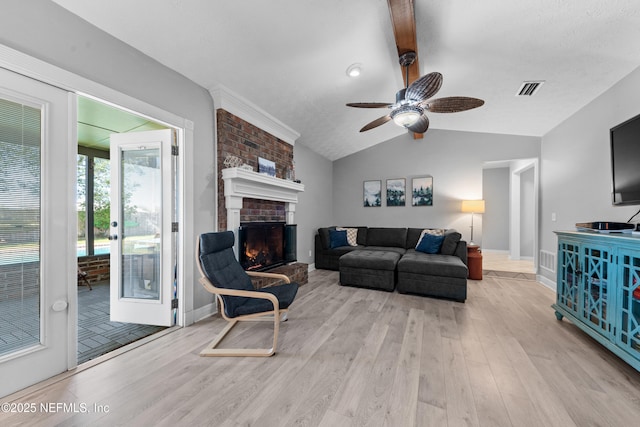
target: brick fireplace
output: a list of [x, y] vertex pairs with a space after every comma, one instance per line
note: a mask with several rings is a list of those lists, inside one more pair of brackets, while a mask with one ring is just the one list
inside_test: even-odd
[[[260, 222], [277, 222], [293, 224], [298, 192], [304, 191], [304, 185], [285, 179], [288, 170], [293, 169], [293, 145], [300, 134], [250, 102], [221, 85], [211, 91], [216, 109], [218, 213], [218, 230], [230, 230], [237, 234], [241, 223]], [[281, 266], [269, 271], [285, 274], [300, 284], [307, 283], [307, 264], [295, 263]], [[276, 166], [276, 178], [258, 173], [258, 156], [273, 161]], [[238, 157], [243, 163], [253, 167], [254, 172], [239, 168], [228, 168], [223, 164], [228, 155]], [[261, 279], [253, 282], [256, 287], [267, 286], [272, 279]]]
[[[217, 167], [219, 172], [226, 168], [223, 163], [226, 157], [230, 155], [238, 157], [246, 164], [253, 166], [254, 172], [258, 170], [258, 156], [276, 162], [276, 177], [284, 179], [288, 168], [293, 168], [293, 145], [267, 132], [231, 113], [223, 109], [218, 109], [216, 114], [217, 120]], [[249, 198], [244, 198], [240, 216], [240, 222], [264, 221], [269, 222], [285, 222], [285, 203], [281, 201]], [[227, 209], [224, 192], [224, 180], [218, 179], [218, 226], [221, 231], [227, 229]]]

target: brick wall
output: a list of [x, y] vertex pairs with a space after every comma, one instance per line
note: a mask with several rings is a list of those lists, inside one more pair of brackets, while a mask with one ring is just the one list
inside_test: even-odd
[[[293, 167], [293, 146], [232, 114], [222, 109], [217, 109], [217, 167], [219, 172], [218, 181], [218, 212], [219, 230], [226, 230], [226, 209], [224, 195], [224, 183], [221, 177], [221, 170], [225, 168], [223, 162], [228, 155], [238, 156], [244, 163], [253, 166], [254, 171], [258, 171], [258, 156], [276, 162], [276, 177], [285, 178], [287, 169]], [[260, 221], [285, 221], [284, 203], [264, 200], [244, 199], [240, 215], [241, 222]]]
[[[283, 274], [289, 278], [291, 282], [295, 282], [301, 285], [308, 283], [308, 264], [304, 263], [294, 263], [292, 264], [277, 267], [268, 270], [268, 273], [272, 273]], [[262, 289], [260, 288], [271, 286], [282, 283], [282, 281], [278, 279], [252, 277], [251, 279], [253, 286], [257, 289]]]
[[[20, 263], [4, 265], [0, 265], [0, 301], [39, 294], [40, 280], [40, 262], [34, 262], [32, 263]], [[88, 273], [87, 280], [92, 284], [104, 281], [108, 281], [110, 277], [110, 259], [109, 255], [98, 255], [78, 258], [78, 267]]]
[[87, 273], [87, 280], [92, 284], [99, 282], [110, 280], [110, 255], [106, 255], [97, 255], [78, 258], [78, 268]]

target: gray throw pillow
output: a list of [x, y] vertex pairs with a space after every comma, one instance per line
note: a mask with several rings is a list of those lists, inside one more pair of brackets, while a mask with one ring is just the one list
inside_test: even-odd
[[419, 242], [423, 228], [408, 228], [407, 235], [407, 242], [405, 248], [408, 249], [412, 249], [416, 247]]
[[336, 226], [331, 226], [333, 227], [329, 227], [319, 228], [318, 231], [322, 245], [323, 249], [329, 249], [330, 247], [330, 241], [329, 230], [335, 230]]
[[456, 250], [457, 246], [461, 239], [461, 234], [454, 229], [450, 229], [444, 232], [445, 237], [440, 250], [440, 253], [444, 255], [454, 255]]

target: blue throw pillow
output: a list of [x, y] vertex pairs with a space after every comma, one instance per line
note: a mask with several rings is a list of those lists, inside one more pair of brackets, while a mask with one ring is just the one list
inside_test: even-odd
[[444, 236], [439, 236], [425, 233], [420, 241], [416, 247], [416, 251], [418, 251], [430, 254], [436, 254], [440, 252], [440, 249], [444, 240]]
[[330, 248], [335, 248], [343, 246], [348, 246], [347, 234], [347, 230], [329, 230], [330, 242]]

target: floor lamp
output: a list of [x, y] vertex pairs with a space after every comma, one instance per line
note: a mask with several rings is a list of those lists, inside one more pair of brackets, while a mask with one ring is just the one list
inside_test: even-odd
[[465, 213], [471, 213], [471, 237], [469, 245], [476, 245], [473, 241], [473, 219], [474, 213], [485, 213], [485, 200], [463, 200], [462, 203], [461, 211]]

